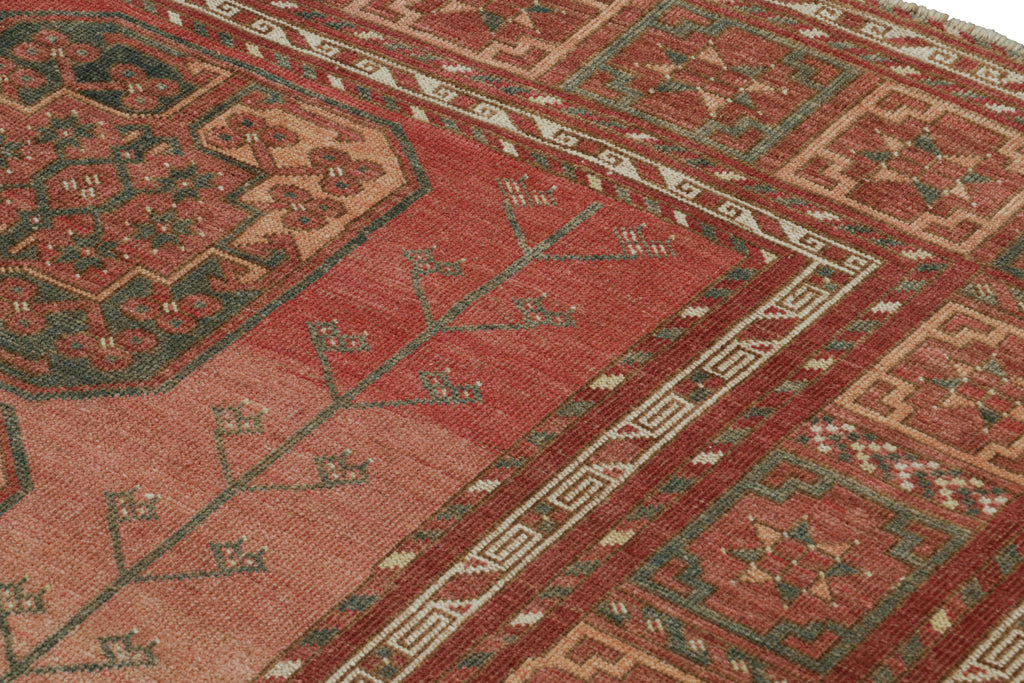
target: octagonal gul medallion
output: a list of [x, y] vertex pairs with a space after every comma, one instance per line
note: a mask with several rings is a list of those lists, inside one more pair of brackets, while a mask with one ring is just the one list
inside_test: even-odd
[[163, 387], [189, 371], [325, 271], [352, 248], [428, 190], [425, 176], [399, 126], [300, 90], [183, 44], [171, 36], [142, 40], [133, 19], [63, 20], [57, 23], [8, 16], [0, 22], [0, 234], [0, 381], [19, 393], [38, 396], [136, 391]]

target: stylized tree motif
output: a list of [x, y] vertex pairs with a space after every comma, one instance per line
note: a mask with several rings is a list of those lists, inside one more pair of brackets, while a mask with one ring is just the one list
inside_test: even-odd
[[[613, 230], [621, 252], [602, 254], [550, 253], [553, 248], [598, 213], [602, 205], [592, 202], [539, 242], [530, 242], [516, 215], [517, 206], [543, 210], [558, 206], [554, 187], [537, 189], [525, 178], [500, 180], [502, 206], [521, 255], [498, 273], [442, 311], [435, 310], [422, 281], [432, 277], [455, 278], [463, 276], [462, 259], [450, 261], [438, 258], [436, 246], [406, 251], [412, 292], [420, 303], [425, 326], [423, 331], [348, 388], [337, 386], [330, 364], [371, 350], [369, 332], [349, 332], [338, 319], [308, 322], [306, 331], [319, 358], [330, 397], [328, 405], [259, 460], [240, 472], [233, 471], [226, 445], [236, 439], [244, 441], [263, 434], [267, 409], [245, 399], [236, 405], [213, 407], [213, 441], [226, 486], [205, 506], [136, 561], [129, 563], [124, 553], [122, 531], [126, 525], [157, 521], [159, 496], [141, 493], [138, 487], [106, 494], [107, 518], [118, 574], [99, 600], [92, 601], [20, 659], [8, 648], [9, 668], [4, 683], [35, 673], [104, 671], [129, 666], [154, 666], [156, 641], [140, 647], [133, 642], [134, 633], [99, 639], [103, 657], [95, 662], [34, 669], [35, 663], [120, 591], [136, 583], [220, 579], [267, 571], [266, 548], [246, 549], [246, 538], [210, 543], [210, 564], [193, 570], [168, 574], [150, 573], [150, 568], [237, 496], [314, 492], [367, 484], [371, 461], [352, 462], [350, 450], [312, 457], [313, 481], [296, 483], [264, 483], [258, 478], [289, 454], [309, 434], [340, 411], [418, 405], [435, 405], [462, 408], [485, 400], [480, 382], [460, 383], [453, 379], [451, 370], [421, 370], [418, 374], [424, 395], [379, 401], [360, 401], [362, 394], [438, 335], [478, 333], [484, 331], [529, 332], [541, 327], [570, 330], [575, 324], [576, 308], [553, 305], [545, 295], [512, 299], [520, 319], [468, 325], [455, 324], [457, 319], [475, 304], [520, 274], [528, 265], [541, 261], [591, 262], [675, 257], [670, 238], [663, 243], [646, 239], [643, 226]], [[342, 175], [351, 174], [355, 179], [372, 177], [374, 169], [349, 167], [356, 162], [338, 158]], [[148, 304], [135, 313], [147, 320], [159, 312]], [[224, 145], [233, 144], [234, 139], [225, 133]]]

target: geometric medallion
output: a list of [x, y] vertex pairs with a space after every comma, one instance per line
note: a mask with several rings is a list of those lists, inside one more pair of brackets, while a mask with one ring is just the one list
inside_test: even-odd
[[632, 584], [673, 612], [672, 617], [692, 624], [704, 620], [809, 671], [825, 674], [887, 618], [903, 599], [964, 544], [968, 536], [964, 529], [912, 509], [836, 472], [779, 450], [769, 455], [706, 512], [650, 558], [632, 578]]
[[424, 177], [398, 125], [252, 76], [239, 67], [202, 52], [138, 39], [127, 21], [27, 21], [22, 18], [0, 22], [0, 173], [0, 381], [29, 396], [154, 389], [189, 371], [341, 257], [427, 190]]
[[1019, 214], [1024, 205], [1024, 141], [1019, 132], [910, 87], [887, 82], [857, 104], [777, 173], [778, 178], [852, 207], [906, 233], [957, 252], [968, 253]]
[[856, 77], [858, 71], [827, 55], [773, 34], [677, 0], [665, 0], [628, 30], [566, 82], [565, 89], [684, 136], [749, 162], [764, 154]]
[[728, 551], [731, 556], [748, 564], [747, 568], [735, 579], [741, 582], [772, 583], [786, 606], [791, 605], [803, 595], [811, 595], [826, 603], [835, 605], [831, 583], [833, 577], [864, 573], [859, 569], [844, 562], [842, 557], [859, 541], [847, 542], [818, 541], [806, 515], [784, 531], [773, 528], [770, 524], [751, 518], [751, 528], [758, 541], [753, 546], [734, 548]]
[[845, 391], [838, 401], [843, 407], [921, 442], [1017, 483], [1024, 483], [1024, 330], [987, 316], [960, 304], [948, 303]]

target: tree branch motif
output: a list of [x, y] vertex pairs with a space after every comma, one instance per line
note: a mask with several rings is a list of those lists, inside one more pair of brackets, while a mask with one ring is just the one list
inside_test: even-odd
[[111, 540], [115, 564], [120, 574], [126, 571], [126, 562], [123, 548], [122, 525], [135, 522], [157, 520], [156, 506], [160, 498], [157, 494], [144, 494], [141, 498], [137, 495], [141, 487], [135, 486], [128, 490], [116, 492], [104, 492], [107, 510], [106, 519]]
[[419, 373], [420, 382], [427, 396], [393, 400], [351, 403], [347, 409], [362, 409], [419, 405], [461, 405], [478, 403], [482, 402], [481, 383], [477, 382], [470, 384], [456, 385], [450, 380], [451, 369], [446, 369], [442, 371], [423, 371]]
[[676, 236], [671, 235], [663, 241], [651, 241], [646, 235], [646, 224], [642, 223], [638, 226], [633, 228], [623, 227], [615, 227], [613, 231], [621, 249], [621, 253], [614, 254], [591, 254], [587, 255], [573, 254], [546, 254], [540, 258], [549, 261], [580, 261], [593, 262], [597, 261], [634, 260], [642, 258], [675, 258], [677, 255], [672, 245]]
[[[154, 649], [160, 640], [156, 639], [143, 646], [136, 645], [133, 641], [138, 632], [134, 630], [125, 635], [100, 637], [98, 641], [102, 655], [101, 660], [65, 665], [53, 665], [30, 669], [26, 673], [38, 675], [56, 673], [88, 673], [132, 667], [150, 667], [156, 664]], [[45, 614], [46, 610], [44, 595], [49, 589], [48, 585], [36, 591], [27, 590], [27, 577], [12, 583], [0, 583], [0, 634], [2, 638], [5, 660], [12, 671], [19, 661], [15, 651], [15, 638], [10, 622], [10, 617]]]
[[151, 667], [156, 666], [157, 662], [154, 650], [160, 639], [155, 639], [144, 645], [135, 644], [134, 639], [138, 632], [133, 630], [123, 635], [97, 638], [102, 656], [99, 660], [68, 665], [57, 665], [41, 667], [31, 670], [27, 673], [39, 675], [58, 673], [94, 673], [119, 669]]
[[332, 399], [337, 399], [338, 390], [328, 355], [334, 353], [348, 354], [369, 351], [370, 347], [367, 332], [356, 334], [348, 334], [340, 331], [338, 319], [328, 321], [314, 322], [308, 322], [307, 326], [309, 334], [320, 363], [322, 373], [331, 395]]
[[[450, 370], [418, 372], [425, 396], [378, 402], [359, 402], [360, 395], [439, 335], [488, 331], [527, 331], [540, 327], [573, 328], [575, 309], [550, 307], [545, 296], [512, 300], [521, 320], [457, 326], [456, 320], [473, 305], [519, 275], [528, 265], [541, 261], [599, 261], [675, 257], [670, 238], [663, 242], [653, 242], [644, 237], [644, 227], [615, 229], [620, 254], [551, 255], [550, 250], [597, 214], [603, 205], [595, 202], [584, 208], [543, 239], [531, 243], [517, 218], [516, 208], [549, 209], [558, 205], [554, 186], [544, 189], [531, 188], [527, 175], [517, 180], [499, 179], [503, 210], [522, 255], [441, 313], [434, 309], [421, 283], [425, 277], [461, 277], [463, 260], [440, 261], [434, 247], [406, 252], [413, 292], [419, 301], [426, 327], [347, 390], [337, 386], [330, 365], [333, 359], [370, 350], [369, 334], [346, 332], [338, 320], [311, 322], [306, 325], [330, 392], [330, 403], [244, 472], [232, 472], [226, 448], [227, 439], [262, 434], [266, 409], [246, 400], [236, 405], [213, 407], [215, 448], [226, 486], [193, 516], [130, 565], [124, 554], [122, 532], [124, 525], [157, 520], [159, 496], [139, 493], [139, 487], [105, 494], [108, 526], [118, 575], [109, 584], [21, 658], [7, 645], [8, 672], [0, 676], [0, 683], [8, 683], [29, 674], [65, 672], [84, 673], [155, 664], [155, 641], [141, 646], [134, 644], [135, 633], [98, 639], [103, 656], [95, 662], [35, 668], [37, 662], [128, 586], [149, 582], [203, 579], [266, 571], [265, 549], [245, 550], [246, 539], [209, 544], [214, 567], [173, 574], [149, 574], [148, 570], [238, 495], [256, 492], [291, 492], [330, 489], [368, 482], [370, 460], [352, 464], [350, 451], [313, 458], [317, 481], [307, 484], [257, 484], [253, 483], [305, 439], [342, 410], [412, 405], [472, 405], [484, 400], [480, 383], [458, 384], [452, 381]], [[0, 587], [0, 605], [18, 604], [25, 614], [41, 608], [42, 592], [29, 599], [10, 586], [23, 586], [24, 582]], [[0, 627], [6, 642], [10, 639], [7, 620], [14, 608], [0, 608]]]
[[[139, 494], [140, 487], [136, 486], [126, 490], [105, 493], [107, 512], [106, 516], [115, 563], [120, 574], [125, 574], [129, 571], [123, 547], [122, 527], [128, 524], [158, 520], [157, 505], [161, 498], [155, 494]], [[172, 574], [141, 574], [134, 577], [135, 582], [175, 581], [191, 579], [224, 577], [239, 573], [260, 572], [266, 571], [263, 558], [266, 548], [253, 552], [244, 552], [242, 547], [247, 539], [243, 536], [238, 542], [213, 542], [210, 546], [216, 568], [212, 570], [203, 569]]]
[[233, 542], [216, 542], [210, 543], [210, 548], [215, 565], [215, 569], [199, 569], [191, 571], [168, 574], [147, 574], [136, 578], [137, 582], [152, 582], [179, 581], [210, 578], [222, 578], [245, 573], [263, 573], [267, 571], [264, 559], [267, 548], [263, 547], [253, 552], [245, 552], [243, 547], [247, 541], [247, 537], [243, 536], [238, 540]]
[[[548, 208], [558, 207], [555, 185], [544, 189], [532, 187], [528, 175], [517, 179], [499, 178], [498, 185], [503, 197], [502, 208], [522, 256], [510, 266], [440, 315], [435, 311], [424, 286], [424, 280], [432, 276], [450, 278], [463, 277], [465, 258], [449, 261], [438, 258], [436, 245], [404, 251], [403, 255], [408, 262], [411, 288], [419, 304], [425, 325], [425, 332], [410, 343], [411, 350], [398, 352], [405, 356], [437, 335], [491, 331], [524, 331], [541, 327], [570, 328], [575, 326], [575, 305], [561, 311], [547, 308], [546, 293], [537, 297], [513, 299], [513, 304], [522, 317], [517, 322], [499, 321], [465, 325], [455, 325], [456, 318], [480, 299], [496, 290], [531, 263], [542, 261], [594, 262], [648, 258], [676, 258], [672, 235], [663, 241], [652, 241], [645, 235], [646, 225], [612, 228], [621, 252], [597, 254], [551, 254], [550, 250], [597, 213], [602, 205], [595, 203], [582, 210], [546, 239], [532, 245], [518, 218], [517, 207]], [[342, 331], [337, 320], [307, 323], [312, 342], [319, 358], [324, 379], [334, 399], [342, 397], [334, 376], [329, 354], [340, 352], [344, 354], [368, 350], [368, 333], [347, 333]], [[384, 401], [360, 402], [354, 399], [393, 368], [388, 366], [350, 390], [340, 409], [397, 407], [437, 402], [428, 398], [408, 398]], [[465, 397], [482, 400], [482, 393], [470, 391]], [[447, 401], [447, 404], [475, 403], [479, 400]], [[421, 381], [427, 386], [421, 371]]]
[[404, 255], [411, 265], [411, 271], [410, 275], [413, 289], [421, 306], [423, 315], [428, 328], [434, 323], [434, 318], [430, 303], [422, 285], [422, 277], [430, 275], [439, 275], [445, 277], [459, 277], [463, 275], [461, 264], [465, 259], [451, 262], [438, 261], [435, 256], [436, 245], [424, 249], [404, 251]]
[[234, 406], [214, 406], [215, 426], [214, 436], [219, 462], [226, 481], [231, 486], [239, 486], [239, 492], [293, 491], [307, 491], [331, 489], [351, 485], [363, 485], [369, 481], [369, 466], [372, 461], [368, 460], [353, 465], [349, 461], [352, 451], [348, 448], [337, 455], [317, 456], [312, 459], [317, 476], [317, 482], [298, 484], [251, 484], [240, 486], [238, 481], [232, 473], [227, 453], [226, 437], [232, 437], [263, 434], [263, 418], [268, 412], [266, 408], [257, 405], [244, 398], [240, 403]]
[[372, 459], [368, 459], [358, 464], [349, 464], [348, 459], [352, 453], [350, 449], [346, 449], [337, 456], [318, 456], [313, 459], [319, 481], [311, 484], [277, 484], [250, 486], [248, 491], [307, 491], [329, 489], [345, 486], [366, 484], [369, 480], [369, 469]]
[[14, 638], [9, 620], [11, 616], [24, 615], [32, 615], [45, 613], [45, 603], [43, 598], [48, 587], [32, 592], [25, 590], [28, 580], [27, 576], [14, 583], [0, 584], [0, 633], [2, 637], [5, 657], [10, 667], [16, 659], [14, 648]]
[[529, 330], [542, 326], [559, 327], [574, 327], [573, 313], [576, 309], [575, 305], [563, 311], [550, 311], [545, 305], [546, 293], [536, 297], [515, 299], [513, 303], [522, 315], [522, 321], [517, 323], [490, 323], [460, 326], [452, 326], [441, 331], [448, 333], [461, 332]]
[[[645, 237], [645, 225], [613, 228], [615, 237], [623, 252], [614, 254], [551, 254], [550, 250], [576, 229], [591, 219], [601, 208], [601, 204], [592, 204], [571, 218], [546, 239], [534, 244], [530, 243], [516, 213], [516, 207], [551, 208], [558, 206], [554, 185], [546, 188], [531, 187], [528, 175], [517, 178], [500, 178], [498, 184], [504, 198], [502, 207], [522, 256], [504, 270], [441, 314], [434, 310], [424, 286], [424, 280], [433, 276], [444, 278], [462, 278], [465, 258], [449, 261], [438, 258], [436, 245], [402, 252], [410, 266], [410, 281], [423, 316], [426, 331], [397, 354], [405, 357], [439, 334], [527, 331], [541, 327], [574, 328], [575, 305], [559, 311], [548, 308], [546, 294], [537, 297], [514, 299], [513, 303], [521, 316], [520, 321], [456, 325], [456, 318], [477, 301], [500, 288], [529, 264], [539, 261], [581, 261], [634, 260], [640, 258], [674, 258], [673, 237], [663, 242], [652, 242]], [[368, 333], [346, 333], [341, 330], [338, 320], [323, 323], [307, 323], [310, 337], [332, 397], [338, 400], [342, 395], [336, 383], [329, 353], [352, 353], [369, 349]], [[348, 391], [338, 410], [394, 407], [436, 402], [436, 396], [421, 371], [420, 378], [431, 397], [373, 401], [356, 401], [357, 396], [394, 368], [385, 366]], [[444, 399], [448, 405], [482, 401], [482, 394], [464, 385], [464, 400]], [[438, 376], [429, 382], [448, 382]]]
[[236, 482], [229, 463], [225, 441], [226, 437], [245, 435], [263, 435], [263, 418], [267, 411], [265, 407], [256, 405], [246, 398], [237, 405], [233, 406], [216, 406], [212, 408], [215, 422], [214, 437], [215, 447], [223, 476], [228, 485], [232, 485]]
[[514, 207], [519, 206], [557, 206], [557, 200], [554, 193], [557, 187], [553, 185], [545, 189], [530, 189], [529, 175], [525, 174], [518, 179], [504, 178], [498, 181], [499, 187], [507, 203]]

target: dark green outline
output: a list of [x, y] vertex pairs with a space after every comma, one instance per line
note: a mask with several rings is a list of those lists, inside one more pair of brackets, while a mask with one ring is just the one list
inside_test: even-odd
[[[582, 68], [570, 76], [564, 83], [566, 90], [602, 104], [610, 108], [636, 117], [648, 123], [686, 137], [747, 163], [752, 163], [776, 146], [781, 140], [816, 112], [861, 74], [861, 70], [818, 50], [711, 11], [695, 7], [680, 0], [665, 0], [652, 9]], [[692, 130], [638, 110], [632, 105], [641, 93], [631, 87], [632, 76], [607, 62], [636, 41], [644, 39], [643, 34], [653, 29], [677, 35], [660, 21], [669, 10], [680, 7], [711, 20], [710, 26], [702, 27], [694, 24], [688, 35], [698, 31], [713, 37], [716, 33], [709, 33], [703, 29], [722, 31], [726, 27], [735, 27], [802, 53], [816, 56], [837, 69], [841, 73], [778, 124], [768, 126], [747, 115], [728, 127], [712, 120]], [[750, 130], [758, 130], [765, 136], [747, 152], [720, 143], [713, 139], [713, 135], [720, 132], [736, 137]], [[584, 87], [585, 82], [599, 71], [612, 77], [609, 88], [621, 94], [618, 100], [595, 94]], [[791, 66], [799, 72], [800, 56]], [[638, 96], [627, 102], [631, 92]], [[711, 131], [703, 132], [710, 125]]]
[[406, 211], [413, 203], [430, 192], [432, 188], [426, 173], [400, 123], [381, 118], [307, 89], [291, 81], [163, 31], [121, 12], [15, 11], [0, 11], [0, 21], [20, 17], [39, 19], [53, 17], [93, 20], [102, 19], [119, 19], [141, 28], [164, 39], [185, 46], [215, 60], [252, 73], [258, 77], [333, 107], [374, 124], [388, 128], [393, 134], [410, 165], [419, 187], [408, 196], [375, 220], [363, 228], [303, 279], [268, 303], [264, 308], [252, 314], [236, 329], [206, 349], [170, 378], [157, 385], [111, 388], [30, 391], [0, 379], [0, 388], [27, 400], [36, 401], [57, 398], [71, 399], [156, 394], [170, 390], [186, 377], [254, 328], [278, 308], [294, 298], [322, 277], [342, 259], [367, 240], [372, 233]]
[[[837, 667], [845, 656], [859, 644], [938, 568], [963, 548], [971, 536], [966, 530], [947, 521], [926, 514], [908, 505], [897, 502], [860, 482], [831, 469], [783, 450], [773, 450], [697, 518], [651, 555], [629, 580], [632, 584], [656, 597], [699, 616], [754, 645], [762, 647], [790, 663], [817, 674], [826, 674]], [[948, 534], [947, 542], [931, 556], [916, 563], [911, 556], [916, 545], [908, 547], [908, 539], [915, 537], [912, 532], [904, 530], [903, 539], [887, 551], [891, 557], [903, 552], [909, 559], [898, 558], [909, 568], [904, 579], [896, 583], [852, 626], [845, 626], [830, 620], [811, 621], [804, 627], [783, 618], [766, 634], [760, 633], [743, 622], [727, 617], [705, 604], [705, 599], [713, 593], [714, 587], [701, 579], [700, 559], [686, 549], [708, 529], [744, 495], [754, 494], [775, 502], [783, 501], [800, 492], [821, 499], [837, 484], [894, 513], [894, 519], [883, 527], [898, 537], [898, 530], [889, 528], [895, 521], [916, 522]], [[768, 488], [761, 482], [782, 463], [819, 475], [820, 481], [810, 484], [790, 478], [776, 488]], [[827, 631], [833, 632], [837, 641], [816, 659], [784, 643], [787, 638], [792, 637], [808, 642]], [[696, 561], [676, 575], [677, 581], [691, 590], [686, 596], [656, 580], [656, 573], [672, 559], [687, 561], [691, 556]]]
[[13, 459], [15, 476], [17, 480], [18, 490], [0, 502], [0, 516], [7, 511], [23, 498], [26, 494], [32, 490], [32, 481], [27, 459], [21, 439], [20, 429], [15, 410], [10, 405], [0, 404], [0, 412], [2, 416], [12, 459]]

